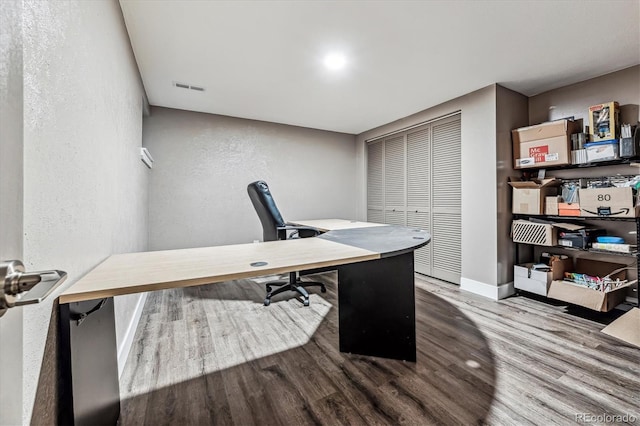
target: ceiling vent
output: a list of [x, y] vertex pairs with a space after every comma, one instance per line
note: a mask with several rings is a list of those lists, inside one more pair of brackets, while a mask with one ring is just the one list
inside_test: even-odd
[[173, 85], [178, 88], [194, 90], [196, 91], [203, 92], [205, 91], [205, 88], [203, 87], [186, 84], [185, 83], [173, 82]]

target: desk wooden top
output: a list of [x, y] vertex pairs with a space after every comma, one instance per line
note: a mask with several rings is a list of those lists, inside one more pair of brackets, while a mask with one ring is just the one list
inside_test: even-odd
[[[305, 238], [292, 240], [163, 251], [144, 252], [112, 255], [61, 294], [59, 303], [68, 303], [164, 289], [192, 286], [252, 277], [325, 267], [376, 259], [381, 258], [379, 253], [319, 238]], [[268, 262], [265, 266], [250, 266], [254, 262]]]
[[[341, 265], [377, 259], [411, 251], [428, 243], [430, 239], [429, 233], [418, 229], [336, 219], [297, 221], [298, 223], [330, 230], [319, 237], [257, 243], [112, 255], [61, 294], [59, 302], [64, 304], [143, 292], [207, 284], [245, 278]], [[263, 265], [251, 265], [257, 262], [267, 262]]]
[[310, 220], [296, 220], [289, 222], [298, 225], [314, 227], [324, 232], [336, 230], [371, 227], [384, 226], [388, 226], [384, 224], [341, 219], [314, 219]]

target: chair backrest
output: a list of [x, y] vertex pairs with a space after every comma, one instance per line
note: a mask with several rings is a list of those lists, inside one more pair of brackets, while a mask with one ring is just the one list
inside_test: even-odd
[[286, 225], [279, 210], [278, 209], [267, 184], [263, 181], [257, 181], [249, 184], [247, 188], [248, 194], [261, 222], [263, 229], [263, 241], [272, 241], [280, 239], [277, 227]]

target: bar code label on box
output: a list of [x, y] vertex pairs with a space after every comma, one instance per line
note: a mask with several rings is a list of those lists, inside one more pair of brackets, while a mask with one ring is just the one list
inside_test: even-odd
[[517, 167], [524, 166], [532, 165], [535, 163], [535, 159], [532, 157], [527, 157], [529, 158], [524, 158], [516, 159], [516, 165]]
[[558, 161], [559, 159], [559, 154], [557, 153], [550, 153], [552, 154], [547, 154], [543, 157], [546, 158], [543, 160], [547, 162], [554, 161]]

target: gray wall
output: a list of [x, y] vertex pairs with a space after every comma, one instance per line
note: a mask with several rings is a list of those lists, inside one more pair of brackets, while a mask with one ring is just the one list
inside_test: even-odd
[[497, 213], [497, 163], [498, 156], [496, 152], [496, 84], [399, 120], [363, 133], [357, 136], [358, 161], [358, 219], [366, 220], [366, 141], [373, 138], [440, 117], [457, 111], [461, 111], [462, 165], [462, 272], [461, 287], [494, 298], [500, 296], [506, 289], [497, 287], [506, 283], [499, 281], [496, 265], [506, 261], [498, 258], [497, 238], [498, 232], [496, 217]]
[[[23, 58], [22, 54], [23, 42], [21, 21], [23, 14], [21, 0], [0, 0], [0, 260], [22, 259], [23, 203], [23, 189], [22, 185], [23, 167]], [[22, 423], [22, 332], [23, 314], [20, 308], [8, 311], [0, 320], [0, 424], [14, 425]]]
[[[43, 383], [41, 366], [55, 357], [47, 343], [53, 301], [62, 290], [72, 284], [111, 254], [147, 249], [147, 171], [139, 157], [142, 135], [143, 90], [118, 3], [114, 1], [90, 1], [47, 2], [28, 0], [24, 4], [24, 258], [28, 270], [61, 269], [69, 273], [68, 281], [46, 303], [24, 308], [24, 404], [23, 423], [48, 423], [41, 418], [30, 418], [37, 391], [39, 406], [47, 405], [56, 385], [50, 381]], [[135, 308], [140, 299], [138, 295], [116, 299], [116, 322], [119, 345], [123, 344]]]
[[262, 239], [262, 228], [246, 191], [247, 184], [258, 179], [266, 180], [285, 220], [335, 217], [340, 218], [354, 218], [356, 205], [355, 138], [351, 135], [237, 118], [153, 107], [150, 116], [144, 119], [144, 144], [149, 150], [155, 161], [150, 180], [150, 248], [156, 250], [251, 242]]
[[611, 101], [617, 101], [621, 107], [622, 119], [635, 124], [640, 118], [638, 107], [640, 103], [640, 65], [623, 70], [543, 93], [529, 98], [529, 124], [536, 124], [544, 121], [573, 116], [577, 119], [584, 119], [584, 125], [588, 126], [588, 110], [589, 106]]

